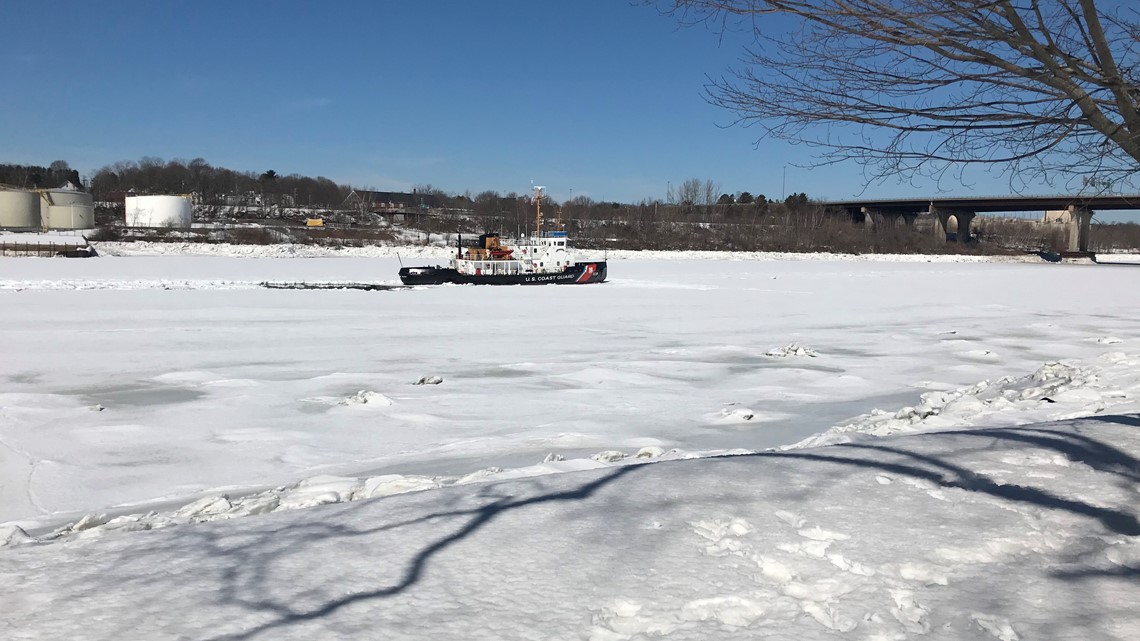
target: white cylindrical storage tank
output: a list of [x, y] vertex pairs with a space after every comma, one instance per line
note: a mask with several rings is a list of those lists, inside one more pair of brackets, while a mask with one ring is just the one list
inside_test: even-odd
[[41, 192], [41, 215], [43, 226], [48, 229], [90, 229], [94, 227], [94, 207], [92, 194], [84, 192], [69, 190], [46, 190]]
[[0, 228], [13, 229], [38, 229], [41, 225], [41, 199], [39, 193], [28, 190], [0, 190]]
[[192, 207], [191, 198], [184, 196], [155, 195], [153, 196], [131, 196], [125, 198], [125, 222], [128, 227], [191, 228], [192, 219]]

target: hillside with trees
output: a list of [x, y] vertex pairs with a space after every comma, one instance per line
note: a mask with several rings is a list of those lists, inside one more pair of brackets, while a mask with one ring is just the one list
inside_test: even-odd
[[63, 160], [56, 160], [46, 167], [33, 165], [11, 164], [0, 164], [0, 184], [25, 189], [57, 188], [69, 184], [79, 188], [83, 187], [79, 172], [71, 168], [68, 162]]
[[112, 201], [121, 199], [123, 194], [192, 194], [197, 205], [216, 206], [270, 203], [293, 207], [298, 206], [325, 208], [337, 208], [349, 194], [351, 187], [339, 184], [325, 177], [310, 177], [297, 174], [280, 175], [273, 169], [261, 173], [216, 167], [201, 158], [190, 160], [164, 160], [152, 157], [145, 157], [137, 161], [121, 161], [97, 170], [91, 180], [90, 190], [97, 201]]

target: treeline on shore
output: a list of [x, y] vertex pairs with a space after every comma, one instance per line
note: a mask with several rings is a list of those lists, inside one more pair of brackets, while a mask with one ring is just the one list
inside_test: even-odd
[[282, 204], [323, 208], [340, 207], [352, 190], [351, 186], [339, 184], [329, 178], [303, 176], [298, 174], [280, 175], [273, 169], [262, 172], [239, 171], [211, 165], [203, 159], [163, 161], [157, 158], [146, 157], [138, 161], [121, 161], [97, 170], [91, 178], [90, 190], [96, 201], [117, 201], [126, 193], [143, 195], [154, 194], [193, 194], [196, 203], [203, 206]]
[[[561, 225], [581, 247], [627, 249], [866, 253], [944, 253], [997, 254], [1034, 252], [1055, 253], [1066, 250], [1069, 226], [1057, 223], [1047, 224], [1035, 220], [976, 217], [971, 224], [971, 238], [958, 242], [954, 222], [951, 228], [951, 241], [935, 232], [933, 216], [920, 215], [914, 224], [877, 227], [869, 220], [856, 221], [845, 211], [827, 209], [800, 193], [778, 202], [757, 199], [757, 204], [675, 205], [648, 201], [633, 205], [569, 203], [555, 213], [544, 212], [544, 225]], [[485, 228], [511, 235], [534, 228], [534, 207], [521, 207], [512, 215], [464, 217], [456, 215], [423, 217], [413, 223], [417, 228], [436, 233], [463, 231], [474, 234]], [[1092, 224], [1090, 232], [1090, 250], [1098, 252], [1124, 251], [1140, 249], [1140, 225], [1130, 223]]]
[[[196, 220], [230, 223], [253, 220], [271, 224], [266, 232], [212, 233], [202, 239], [236, 238], [241, 242], [327, 242], [349, 244], [379, 240], [374, 228], [400, 220], [405, 226], [433, 233], [476, 233], [492, 230], [512, 235], [534, 229], [536, 210], [530, 194], [486, 192], [450, 194], [426, 184], [415, 187], [421, 210], [414, 215], [397, 217], [378, 212], [377, 192], [336, 183], [329, 178], [237, 171], [212, 165], [200, 157], [189, 161], [145, 157], [138, 161], [122, 161], [100, 168], [84, 182], [65, 160], [56, 161], [47, 167], [0, 164], [0, 183], [26, 188], [55, 187], [68, 183], [91, 192], [97, 202], [121, 203], [125, 194], [194, 194]], [[638, 203], [601, 202], [581, 195], [561, 203], [543, 202], [544, 228], [561, 224], [582, 246], [642, 249], [891, 253], [1061, 251], [1067, 246], [1067, 227], [1030, 221], [977, 217], [972, 224], [972, 239], [958, 244], [936, 236], [930, 218], [920, 217], [914, 226], [875, 227], [869, 222], [854, 222], [846, 212], [826, 210], [803, 193], [794, 193], [779, 201], [748, 192], [724, 193], [714, 181], [690, 179], [670, 187], [665, 200], [647, 198]], [[1090, 250], [1104, 252], [1140, 249], [1140, 225], [1092, 223]], [[343, 229], [335, 232], [316, 230], [284, 231], [318, 211]], [[96, 214], [101, 224], [113, 223], [120, 215], [110, 208]], [[149, 235], [172, 236], [160, 231]], [[358, 228], [355, 234], [342, 228]]]
[[79, 172], [71, 168], [68, 162], [61, 160], [56, 160], [46, 167], [33, 165], [11, 164], [0, 164], [0, 184], [23, 189], [45, 189], [58, 188], [70, 184], [74, 187], [82, 189], [83, 185]]

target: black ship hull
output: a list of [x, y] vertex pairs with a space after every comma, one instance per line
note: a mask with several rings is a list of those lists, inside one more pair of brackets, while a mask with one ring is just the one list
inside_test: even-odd
[[488, 274], [469, 275], [460, 273], [453, 268], [435, 267], [405, 267], [400, 270], [399, 275], [404, 285], [473, 284], [500, 285], [578, 284], [602, 283], [607, 277], [607, 265], [605, 261], [580, 262], [560, 273], [531, 273], [498, 275]]

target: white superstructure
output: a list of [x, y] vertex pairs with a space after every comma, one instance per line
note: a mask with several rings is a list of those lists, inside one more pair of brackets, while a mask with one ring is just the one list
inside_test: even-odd
[[567, 236], [564, 231], [541, 232], [541, 215], [542, 187], [535, 187], [536, 215], [536, 233], [509, 247], [502, 244], [497, 234], [485, 234], [481, 236], [479, 246], [470, 248], [464, 251], [461, 247], [452, 261], [452, 267], [461, 274], [471, 276], [492, 275], [547, 274], [561, 273], [575, 264], [569, 249]]
[[555, 231], [528, 238], [510, 248], [500, 243], [497, 235], [489, 234], [481, 236], [484, 247], [470, 248], [452, 258], [452, 267], [463, 275], [502, 275], [560, 273], [575, 264], [567, 244], [566, 232]]

